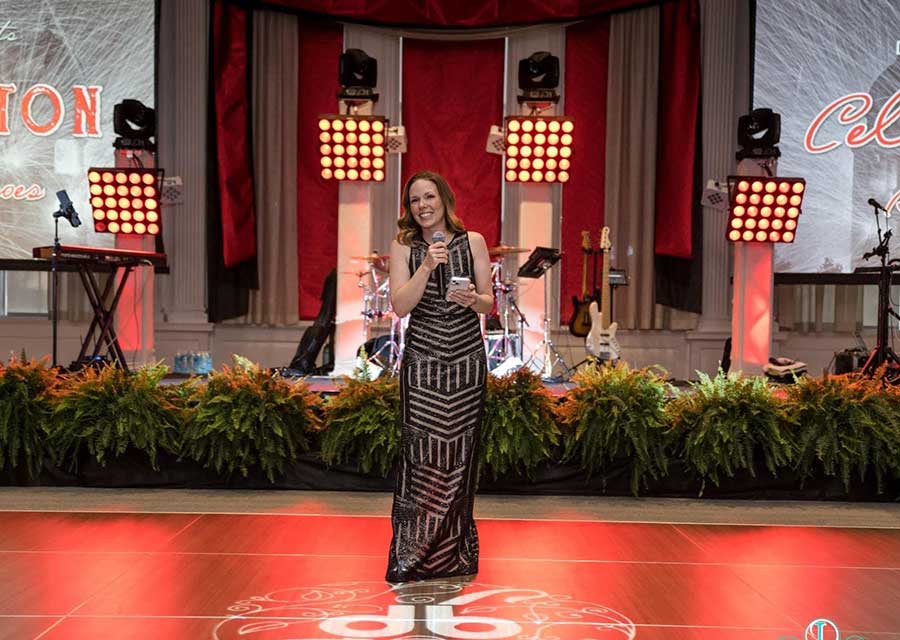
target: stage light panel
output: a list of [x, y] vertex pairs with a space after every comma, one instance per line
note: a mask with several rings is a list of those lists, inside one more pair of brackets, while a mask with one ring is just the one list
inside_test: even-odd
[[554, 183], [566, 183], [570, 177], [574, 124], [571, 118], [564, 116], [510, 116], [505, 119], [506, 145], [506, 170], [505, 177], [507, 182]]
[[795, 240], [798, 218], [802, 211], [802, 203], [806, 182], [804, 178], [754, 177], [729, 176], [730, 196], [729, 221], [726, 230], [728, 240], [734, 242], [778, 242], [791, 243]]
[[159, 206], [159, 185], [162, 178], [160, 169], [118, 168], [90, 168], [88, 172], [89, 191], [92, 195], [91, 202], [95, 233], [114, 233], [130, 235], [157, 235], [161, 232], [158, 212]]
[[384, 157], [387, 153], [386, 144], [386, 135], [388, 131], [388, 121], [382, 116], [332, 115], [320, 115], [318, 122], [320, 150], [320, 174], [323, 179], [372, 182], [383, 182], [385, 178], [384, 167]]

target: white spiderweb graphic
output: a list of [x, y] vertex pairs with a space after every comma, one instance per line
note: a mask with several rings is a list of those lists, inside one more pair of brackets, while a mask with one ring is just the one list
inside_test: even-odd
[[[113, 246], [112, 234], [94, 234], [88, 198], [86, 172], [88, 166], [111, 166], [114, 162], [113, 105], [131, 97], [152, 108], [154, 96], [154, 40], [155, 0], [39, 0], [28, 2], [0, 2], [0, 27], [6, 25], [0, 38], [0, 84], [16, 84], [17, 90], [8, 101], [10, 135], [0, 137], [0, 196], [5, 185], [41, 186], [45, 192], [44, 199], [33, 201], [0, 198], [0, 258], [30, 258], [32, 247], [53, 243], [53, 212], [58, 208], [55, 191], [66, 189], [84, 224], [76, 230], [63, 220], [59, 226], [62, 243]], [[21, 96], [35, 84], [51, 85], [62, 95], [66, 113], [59, 129], [47, 137], [33, 135], [23, 124], [20, 113]], [[74, 120], [73, 85], [102, 86], [100, 138], [77, 138], [72, 135]], [[33, 104], [34, 119], [41, 124], [49, 121], [53, 113], [48, 99], [39, 97]]]
[[[826, 122], [815, 140], [842, 142], [839, 148], [817, 156], [806, 153], [803, 142], [807, 127], [827, 104], [851, 92], [870, 92], [875, 103], [864, 122], [871, 129], [880, 108], [893, 93], [900, 90], [900, 57], [897, 49], [900, 38], [900, 2], [890, 0], [757, 0], [754, 88], [754, 107], [770, 107], [783, 116], [778, 175], [806, 177], [808, 184], [795, 242], [791, 245], [775, 244], [775, 270], [781, 272], [849, 272], [862, 263], [861, 254], [877, 244], [875, 221], [866, 199], [874, 197], [885, 205], [900, 188], [900, 148], [885, 149], [872, 142], [859, 149], [849, 149], [842, 143], [850, 126], [839, 124], [834, 114]], [[889, 137], [900, 137], [900, 122], [886, 129]]]

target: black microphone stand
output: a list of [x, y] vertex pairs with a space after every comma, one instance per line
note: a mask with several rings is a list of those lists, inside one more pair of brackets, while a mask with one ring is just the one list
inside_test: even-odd
[[878, 232], [879, 244], [869, 252], [863, 254], [863, 259], [867, 260], [876, 255], [880, 257], [881, 265], [879, 272], [878, 320], [876, 345], [870, 354], [862, 370], [862, 375], [870, 377], [874, 376], [880, 367], [886, 364], [890, 367], [900, 367], [900, 359], [889, 344], [889, 316], [900, 319], [899, 315], [891, 308], [890, 290], [892, 281], [893, 268], [889, 263], [889, 243], [892, 236], [892, 230], [888, 229], [883, 235], [878, 217], [879, 207], [873, 204]]
[[62, 207], [53, 213], [54, 219], [54, 240], [51, 258], [51, 313], [52, 335], [52, 367], [57, 367], [57, 344], [59, 295], [58, 290], [58, 256], [61, 247], [59, 239], [58, 229], [60, 217], [66, 217]]

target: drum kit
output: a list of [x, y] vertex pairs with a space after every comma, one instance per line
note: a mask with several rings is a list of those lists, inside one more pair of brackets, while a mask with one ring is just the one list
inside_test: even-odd
[[[369, 362], [393, 373], [398, 373], [404, 348], [408, 316], [398, 317], [393, 311], [391, 303], [389, 273], [389, 256], [375, 252], [362, 256], [353, 256], [352, 260], [360, 265], [360, 270], [345, 273], [358, 276], [358, 287], [362, 290], [363, 343], [366, 347], [366, 356]], [[490, 248], [492, 289], [495, 303], [492, 311], [482, 317], [482, 332], [484, 337], [489, 369], [493, 370], [504, 363], [516, 358], [518, 362], [525, 360], [522, 352], [524, 327], [528, 324], [517, 304], [518, 284], [513, 280], [504, 264], [509, 256], [529, 252], [526, 248], [502, 245]]]

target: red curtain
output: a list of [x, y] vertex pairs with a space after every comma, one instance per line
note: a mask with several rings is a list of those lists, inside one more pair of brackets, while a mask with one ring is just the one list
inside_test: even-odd
[[661, 6], [657, 180], [655, 234], [655, 254], [684, 258], [692, 258], [692, 220], [695, 159], [700, 93], [700, 17], [699, 0], [677, 0]]
[[[566, 29], [565, 113], [575, 119], [573, 165], [570, 180], [564, 188], [562, 221], [561, 306], [561, 317], [565, 322], [570, 318], [573, 310], [570, 301], [573, 296], [581, 298], [582, 289], [582, 230], [590, 231], [592, 245], [596, 250], [604, 220], [607, 85], [609, 42], [609, 18], [603, 17], [582, 22]], [[588, 293], [593, 289], [592, 267], [593, 263], [589, 261]]]
[[320, 177], [318, 129], [317, 124], [319, 114], [337, 112], [337, 67], [343, 44], [343, 30], [341, 24], [302, 18], [299, 29], [299, 87], [298, 104], [297, 183], [299, 314], [301, 319], [312, 319], [318, 314], [324, 280], [337, 263], [338, 181], [326, 181]]
[[342, 19], [347, 18], [366, 22], [390, 25], [476, 27], [515, 25], [590, 17], [621, 10], [657, 4], [659, 0], [566, 0], [562, 2], [551, 0], [426, 0], [244, 0], [254, 5], [275, 5], [296, 10]]
[[402, 160], [404, 181], [417, 171], [431, 170], [441, 174], [448, 180], [456, 196], [458, 214], [468, 229], [482, 233], [489, 246], [499, 243], [501, 217], [502, 157], [484, 151], [491, 124], [502, 124], [504, 49], [503, 39], [459, 42], [404, 40], [403, 50], [403, 120], [409, 142], [407, 151]]
[[250, 15], [247, 10], [230, 3], [218, 1], [214, 3], [213, 48], [213, 73], [220, 202], [223, 235], [222, 244], [225, 266], [230, 268], [254, 258], [256, 254], [255, 220], [250, 123], [249, 64], [249, 27]]

